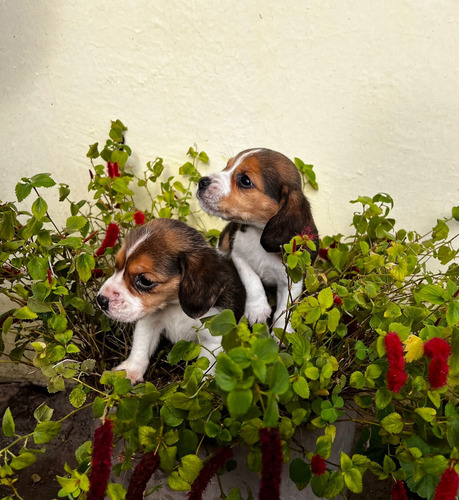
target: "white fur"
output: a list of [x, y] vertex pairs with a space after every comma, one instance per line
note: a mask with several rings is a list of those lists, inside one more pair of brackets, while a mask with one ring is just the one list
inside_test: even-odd
[[[266, 252], [261, 245], [260, 241], [262, 230], [253, 226], [248, 226], [245, 232], [237, 231], [235, 235], [231, 256], [242, 281], [246, 289], [247, 297], [245, 311], [245, 316], [250, 324], [264, 322], [269, 318], [271, 311], [262, 283], [277, 286], [277, 306], [274, 315], [273, 328], [284, 328], [286, 321], [285, 311], [290, 297], [288, 285], [288, 276], [278, 254]], [[302, 293], [302, 282], [292, 284], [291, 297], [294, 301]], [[291, 331], [291, 327], [287, 324], [287, 331]]]
[[140, 297], [132, 295], [127, 288], [123, 277], [124, 273], [124, 269], [121, 271], [116, 271], [102, 286], [98, 295], [103, 295], [110, 299], [109, 309], [105, 313], [112, 319], [122, 322], [135, 322], [145, 316], [144, 307]]
[[[197, 335], [196, 331], [201, 325], [200, 320], [191, 318], [185, 314], [179, 304], [171, 304], [164, 309], [152, 313], [137, 322], [134, 331], [132, 348], [129, 357], [114, 369], [117, 370], [125, 370], [127, 378], [134, 384], [143, 380], [143, 376], [149, 365], [150, 358], [158, 345], [162, 333], [174, 344], [180, 340], [197, 341]], [[201, 329], [198, 334], [202, 345], [201, 355], [209, 359], [210, 365], [208, 373], [212, 373], [216, 355], [221, 351], [221, 342], [220, 337], [213, 337], [207, 329]], [[217, 309], [212, 309], [205, 314], [207, 316], [218, 313]]]

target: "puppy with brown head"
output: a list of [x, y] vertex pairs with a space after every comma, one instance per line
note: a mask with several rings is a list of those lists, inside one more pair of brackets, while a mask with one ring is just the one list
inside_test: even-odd
[[[306, 234], [318, 244], [318, 236], [308, 200], [303, 193], [301, 177], [294, 163], [281, 153], [266, 149], [248, 149], [231, 158], [223, 171], [200, 179], [197, 194], [201, 207], [210, 214], [218, 216], [231, 222], [222, 233], [219, 244], [220, 251], [231, 256], [246, 289], [247, 295], [245, 315], [250, 323], [265, 322], [272, 313], [262, 283], [277, 286], [277, 304], [273, 319], [274, 327], [283, 327], [285, 323], [285, 311], [289, 297], [287, 275], [282, 263], [281, 247], [297, 234]], [[302, 282], [292, 284], [291, 294], [294, 299], [302, 293]]]
[[[99, 292], [97, 302], [104, 313], [112, 319], [122, 322], [136, 322], [131, 352], [128, 358], [115, 369], [127, 371], [127, 376], [133, 383], [141, 381], [162, 334], [175, 343], [180, 340], [197, 340], [196, 328], [201, 326], [200, 317], [211, 315], [225, 309], [232, 309], [239, 320], [244, 311], [245, 292], [236, 270], [212, 248], [208, 246], [204, 238], [194, 229], [179, 221], [170, 219], [155, 219], [129, 233], [121, 249], [117, 254], [114, 274], [104, 283]], [[208, 358], [212, 365], [221, 346], [219, 337], [214, 337], [205, 329], [198, 333], [203, 347], [202, 354]]]

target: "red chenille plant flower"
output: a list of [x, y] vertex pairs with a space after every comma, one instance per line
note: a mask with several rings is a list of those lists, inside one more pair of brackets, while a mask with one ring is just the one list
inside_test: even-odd
[[209, 460], [200, 472], [198, 476], [193, 483], [190, 491], [188, 495], [188, 500], [202, 500], [202, 495], [213, 476], [217, 473], [218, 469], [222, 468], [234, 453], [230, 447], [224, 447], [226, 448], [219, 449], [215, 455], [211, 460]]
[[433, 389], [442, 387], [447, 383], [447, 379], [449, 368], [447, 361], [451, 351], [451, 347], [446, 340], [436, 337], [434, 337], [424, 344], [424, 352], [431, 360], [429, 366], [429, 381]]
[[107, 171], [108, 175], [110, 178], [119, 177], [121, 176], [118, 163], [117, 162], [111, 163], [113, 162], [108, 162], [107, 165]]
[[260, 431], [260, 440], [262, 459], [262, 472], [259, 495], [259, 500], [278, 500], [280, 497], [280, 489], [282, 469], [283, 460], [282, 445], [280, 438], [279, 428], [262, 428]]
[[390, 390], [396, 393], [402, 388], [406, 380], [407, 376], [404, 369], [404, 363], [403, 346], [398, 334], [394, 332], [390, 332], [384, 337], [385, 347], [389, 365], [389, 369], [387, 375], [387, 383]]
[[427, 341], [424, 345], [424, 352], [428, 357], [432, 358], [438, 356], [446, 359], [449, 357], [451, 350], [449, 343], [445, 340], [437, 337], [435, 337]]
[[391, 492], [391, 496], [392, 500], [408, 500], [408, 499], [405, 488], [403, 482], [398, 480], [393, 484]]
[[119, 230], [120, 232], [119, 226], [115, 223], [110, 223], [107, 229], [106, 235], [104, 239], [100, 248], [96, 252], [97, 256], [103, 255], [106, 249], [115, 246], [119, 235]]
[[455, 500], [459, 487], [459, 476], [453, 467], [448, 467], [442, 475], [435, 491], [434, 500]]
[[113, 431], [112, 433], [113, 423], [111, 420], [107, 419], [104, 424], [97, 428], [94, 435], [93, 452], [91, 464], [91, 471], [89, 479], [90, 484], [88, 493], [87, 500], [104, 500], [111, 469], [111, 462], [113, 446]]
[[140, 211], [136, 211], [133, 216], [136, 225], [141, 225], [145, 223], [145, 215], [144, 213]]
[[126, 496], [126, 499], [133, 500], [143, 500], [144, 496], [143, 494], [150, 478], [157, 468], [160, 461], [159, 455], [152, 451], [144, 454], [134, 470], [131, 478]]
[[318, 476], [323, 475], [326, 471], [326, 463], [324, 459], [321, 455], [316, 454], [312, 456], [310, 467], [311, 465], [311, 470], [314, 475]]

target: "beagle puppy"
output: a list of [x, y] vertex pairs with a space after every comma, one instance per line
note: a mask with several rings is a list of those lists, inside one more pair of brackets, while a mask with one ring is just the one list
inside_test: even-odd
[[[244, 314], [245, 290], [235, 269], [228, 261], [209, 246], [205, 240], [196, 230], [177, 220], [167, 219], [156, 219], [129, 232], [122, 247], [116, 256], [115, 272], [102, 286], [97, 297], [98, 306], [109, 318], [126, 323], [136, 322], [130, 356], [114, 369], [126, 370], [128, 378], [134, 383], [142, 381], [149, 364], [149, 359], [156, 349], [162, 333], [173, 343], [182, 340], [197, 340], [196, 328], [201, 326], [199, 318], [214, 314], [224, 309], [232, 309], [238, 319]], [[212, 336], [206, 328], [199, 331], [203, 354], [213, 365], [214, 357], [221, 348], [221, 338]]]
[[[248, 149], [231, 158], [223, 171], [200, 179], [197, 190], [197, 194], [201, 207], [208, 213], [230, 221], [220, 236], [219, 248], [222, 253], [231, 256], [246, 289], [247, 295], [245, 315], [250, 324], [259, 322], [263, 323], [271, 316], [271, 309], [262, 284], [275, 285], [277, 289], [277, 305], [273, 318], [273, 327], [290, 329], [286, 322], [285, 313], [289, 299], [288, 277], [282, 261], [281, 247], [297, 234], [306, 234], [318, 245], [318, 234], [311, 212], [310, 205], [303, 193], [300, 173], [293, 162], [281, 153], [267, 149]], [[291, 299], [296, 299], [302, 292], [302, 281], [291, 285]], [[312, 261], [316, 256], [315, 251], [311, 256]]]

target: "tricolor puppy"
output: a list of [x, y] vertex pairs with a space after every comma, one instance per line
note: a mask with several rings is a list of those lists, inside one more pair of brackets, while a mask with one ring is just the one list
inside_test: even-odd
[[[200, 317], [207, 316], [224, 309], [232, 309], [238, 319], [243, 315], [245, 300], [245, 291], [236, 271], [227, 260], [210, 247], [198, 232], [180, 221], [169, 219], [156, 219], [130, 232], [116, 258], [115, 272], [101, 287], [97, 301], [103, 312], [112, 319], [126, 323], [136, 322], [131, 352], [128, 358], [118, 366], [116, 370], [126, 370], [128, 378], [134, 383], [142, 380], [149, 364], [149, 359], [156, 349], [162, 333], [175, 344], [180, 339], [197, 341], [196, 327], [201, 327]], [[212, 337], [208, 330], [204, 329], [199, 332], [199, 338], [202, 344], [202, 354], [210, 360], [212, 366], [221, 344], [219, 337]]]
[[[311, 212], [309, 203], [303, 193], [301, 177], [294, 163], [282, 154], [268, 149], [249, 149], [242, 152], [230, 160], [223, 171], [200, 179], [197, 191], [197, 196], [203, 209], [210, 214], [232, 221], [224, 230], [220, 238], [219, 249], [226, 254], [230, 254], [244, 284], [247, 292], [245, 315], [249, 323], [264, 322], [269, 318], [271, 311], [262, 283], [277, 286], [277, 304], [273, 319], [273, 327], [285, 327], [285, 312], [289, 297], [287, 274], [282, 264], [281, 247], [297, 234], [306, 233], [317, 243], [318, 239], [317, 231]], [[294, 300], [302, 293], [302, 281], [292, 284], [291, 296]]]

